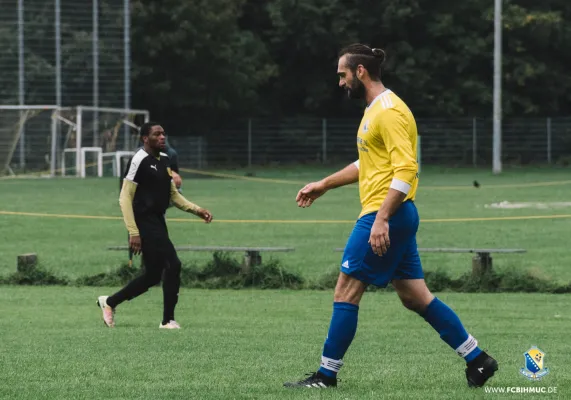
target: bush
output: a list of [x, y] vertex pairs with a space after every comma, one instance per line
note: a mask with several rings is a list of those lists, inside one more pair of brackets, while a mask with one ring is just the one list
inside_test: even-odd
[[[512, 269], [498, 272], [494, 271], [479, 277], [475, 276], [471, 273], [466, 273], [456, 279], [451, 278], [448, 274], [442, 271], [425, 271], [425, 280], [429, 289], [434, 292], [440, 292], [449, 291], [467, 293], [488, 293], [511, 292], [538, 293], [571, 293], [571, 283], [562, 285], [531, 272]], [[339, 273], [339, 269], [334, 269], [306, 287], [315, 290], [331, 290], [335, 288], [337, 277]], [[395, 291], [390, 283], [386, 288], [380, 288], [370, 285], [366, 291]]]
[[[216, 252], [213, 258], [202, 268], [195, 265], [183, 266], [181, 272], [181, 286], [189, 288], [220, 289], [227, 288], [234, 289], [249, 288], [272, 289], [301, 289], [304, 283], [303, 278], [295, 274], [285, 271], [278, 261], [272, 260], [261, 265], [253, 266], [247, 270], [236, 260], [224, 253]], [[125, 263], [118, 269], [109, 273], [104, 273], [82, 277], [76, 280], [76, 284], [82, 286], [119, 286], [123, 285], [143, 272], [139, 267], [130, 267]]]
[[[247, 288], [270, 289], [293, 289], [334, 290], [339, 272], [336, 267], [314, 281], [306, 281], [299, 275], [289, 272], [276, 260], [270, 260], [262, 264], [246, 268], [238, 261], [225, 253], [215, 252], [212, 260], [202, 267], [192, 264], [181, 268], [181, 286], [188, 288], [221, 289], [242, 289]], [[571, 283], [560, 284], [533, 272], [513, 269], [499, 271], [492, 271], [482, 276], [474, 276], [470, 273], [466, 273], [456, 279], [451, 278], [448, 274], [442, 271], [425, 271], [425, 278], [427, 285], [432, 292], [450, 291], [468, 293], [524, 292], [529, 293], [571, 293]], [[130, 266], [126, 262], [114, 271], [81, 277], [75, 280], [57, 276], [41, 267], [37, 267], [24, 271], [20, 271], [5, 277], [0, 277], [0, 284], [27, 285], [62, 285], [93, 286], [122, 286], [143, 272], [139, 267]], [[366, 291], [392, 291], [395, 289], [390, 285], [386, 288], [380, 288], [370, 285]]]
[[18, 271], [5, 277], [0, 277], [0, 284], [17, 285], [34, 285], [38, 286], [45, 285], [57, 285], [64, 286], [70, 283], [68, 279], [64, 277], [58, 277], [51, 272], [39, 266], [37, 266], [23, 271]]
[[123, 263], [117, 270], [107, 273], [101, 273], [89, 276], [83, 276], [76, 279], [74, 283], [78, 286], [120, 286], [124, 285], [141, 273], [141, 268], [130, 266], [126, 263]]

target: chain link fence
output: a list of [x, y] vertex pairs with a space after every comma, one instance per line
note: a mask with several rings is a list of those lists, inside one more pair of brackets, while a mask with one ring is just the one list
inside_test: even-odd
[[[235, 121], [222, 127], [213, 128], [208, 132], [181, 132], [171, 138], [172, 144], [184, 158], [185, 165], [196, 168], [240, 167], [288, 164], [325, 164], [347, 163], [357, 158], [355, 139], [359, 123], [358, 119], [320, 119], [302, 118], [281, 120], [249, 119]], [[493, 156], [493, 137], [492, 120], [480, 118], [436, 119], [418, 118], [417, 122], [420, 139], [421, 165], [491, 167]], [[554, 164], [568, 164], [571, 160], [571, 118], [523, 118], [504, 120], [502, 126], [502, 162], [507, 165]]]
[[[7, 106], [40, 105], [63, 107], [88, 106], [130, 109], [130, 58], [129, 39], [130, 23], [129, 0], [92, 0], [88, 2], [76, 0], [0, 0], [0, 105]], [[1, 111], [0, 120], [0, 154], [13, 154], [9, 162], [9, 168], [17, 173], [34, 169], [47, 149], [37, 147], [50, 142], [51, 121], [43, 119], [45, 113], [31, 121], [27, 118], [22, 128], [18, 127], [24, 111], [17, 113]], [[86, 117], [96, 122], [101, 120], [97, 111]], [[15, 148], [11, 147], [16, 130], [18, 134]], [[109, 128], [93, 124], [96, 131]], [[91, 145], [99, 145], [96, 139]], [[41, 119], [42, 123], [32, 123]]]

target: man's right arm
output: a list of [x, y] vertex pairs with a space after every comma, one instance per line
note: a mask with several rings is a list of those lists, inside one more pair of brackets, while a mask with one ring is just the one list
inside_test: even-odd
[[303, 187], [297, 194], [296, 199], [298, 206], [303, 208], [308, 207], [318, 198], [325, 194], [329, 190], [357, 182], [359, 179], [359, 162], [357, 161], [347, 166], [343, 169], [319, 181], [310, 183]]
[[130, 236], [139, 236], [139, 231], [135, 221], [134, 213], [133, 208], [133, 201], [137, 187], [137, 184], [130, 180], [124, 178], [122, 189], [121, 189], [119, 202], [125, 224]]
[[125, 224], [131, 238], [134, 237], [139, 236], [139, 231], [135, 220], [133, 208], [133, 202], [138, 185], [144, 178], [143, 170], [140, 167], [146, 155], [144, 152], [137, 152], [131, 160], [127, 171], [123, 180], [119, 202]]
[[355, 162], [350, 164], [343, 169], [323, 179], [322, 182], [324, 185], [326, 190], [328, 190], [358, 182], [359, 178], [359, 162], [358, 160]]

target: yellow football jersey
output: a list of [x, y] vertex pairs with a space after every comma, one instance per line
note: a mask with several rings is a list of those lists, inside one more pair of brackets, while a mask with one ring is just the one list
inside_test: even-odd
[[418, 184], [417, 139], [418, 133], [414, 116], [406, 104], [395, 94], [389, 89], [377, 96], [366, 109], [360, 125], [357, 137], [357, 144], [359, 156], [359, 187], [362, 209], [360, 217], [369, 213], [378, 211], [391, 186], [401, 191], [408, 191], [405, 201], [410, 199], [414, 201]]

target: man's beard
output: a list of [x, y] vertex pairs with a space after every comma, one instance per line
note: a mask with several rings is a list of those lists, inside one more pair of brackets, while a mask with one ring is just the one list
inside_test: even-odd
[[361, 99], [365, 98], [365, 87], [362, 82], [358, 79], [355, 79], [354, 83], [350, 88], [346, 89], [347, 91], [348, 98], [353, 99]]

